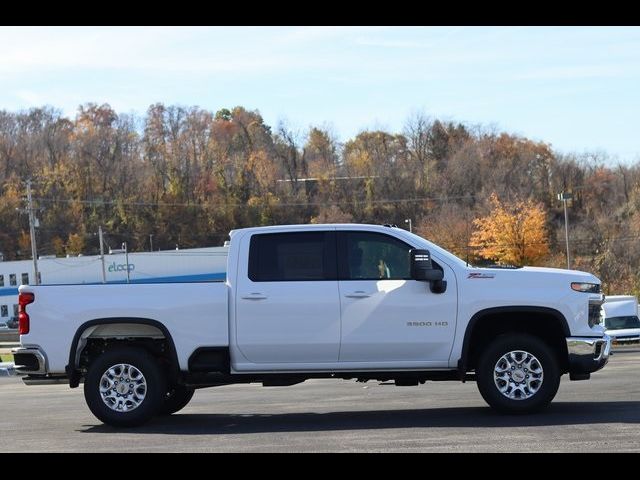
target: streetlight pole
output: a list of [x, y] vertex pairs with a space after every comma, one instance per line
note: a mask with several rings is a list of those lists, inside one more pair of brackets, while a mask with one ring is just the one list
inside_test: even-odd
[[102, 226], [99, 226], [99, 233], [98, 231], [99, 236], [100, 250], [100, 255], [102, 270], [102, 284], [106, 283], [106, 272], [105, 268], [104, 249], [104, 243]]
[[125, 255], [126, 270], [126, 274], [127, 284], [131, 283], [130, 282], [129, 258], [128, 255], [128, 247], [126, 242], [122, 243], [122, 245]]
[[410, 219], [405, 219], [405, 223], [408, 223], [409, 227], [409, 230], [412, 234], [412, 220]]
[[562, 200], [564, 208], [565, 228], [566, 255], [567, 263], [567, 269], [571, 269], [570, 264], [570, 251], [569, 247], [568, 224], [568, 220], [567, 201], [572, 199], [573, 195], [571, 194], [573, 193], [565, 192], [564, 191], [557, 195], [558, 200]]

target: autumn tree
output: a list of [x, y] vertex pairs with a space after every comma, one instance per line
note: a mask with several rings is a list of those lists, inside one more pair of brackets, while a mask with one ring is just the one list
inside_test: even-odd
[[511, 205], [506, 205], [501, 202], [496, 194], [492, 193], [490, 200], [492, 208], [489, 214], [473, 221], [475, 229], [471, 239], [471, 246], [477, 249], [477, 254], [487, 259], [495, 261], [499, 264], [523, 265], [540, 263], [549, 253], [549, 248], [545, 226], [546, 216], [542, 205], [531, 200], [517, 202]]
[[474, 260], [471, 256], [474, 252], [469, 249], [469, 242], [471, 237], [473, 224], [473, 217], [472, 212], [467, 209], [461, 209], [456, 204], [448, 203], [436, 208], [429, 209], [427, 214], [416, 222], [415, 233], [455, 254], [460, 258]]
[[338, 206], [334, 205], [329, 205], [331, 206], [321, 208], [318, 215], [311, 218], [310, 223], [318, 224], [329, 223], [349, 223], [353, 222], [353, 217], [349, 214], [342, 211]]
[[77, 255], [81, 254], [84, 250], [85, 242], [83, 235], [74, 233], [69, 235], [68, 240], [66, 246], [66, 250], [68, 254]]
[[323, 130], [313, 126], [309, 131], [306, 143], [303, 148], [303, 157], [309, 170], [309, 175], [316, 178], [320, 177], [325, 178], [335, 176], [338, 166], [339, 158], [338, 158], [336, 141], [327, 130]]
[[[418, 112], [407, 119], [402, 132], [369, 129], [339, 141], [330, 128], [313, 126], [304, 131], [282, 124], [273, 128], [265, 123], [259, 111], [239, 106], [211, 110], [198, 107], [154, 104], [142, 115], [118, 113], [107, 104], [86, 103], [69, 119], [52, 106], [37, 107], [15, 112], [0, 111], [0, 249], [7, 260], [31, 258], [27, 216], [21, 213], [25, 206], [26, 180], [30, 179], [39, 225], [36, 232], [40, 254], [97, 253], [98, 244], [94, 235], [100, 225], [112, 242], [127, 242], [131, 252], [148, 248], [150, 233], [158, 249], [221, 244], [229, 230], [253, 225], [344, 221], [403, 224], [410, 217], [418, 232], [462, 257], [506, 263], [534, 263], [564, 268], [564, 211], [555, 194], [568, 190], [574, 194], [569, 206], [570, 243], [573, 267], [593, 272], [602, 279], [608, 294], [640, 292], [640, 162], [620, 162], [603, 152], [559, 153], [546, 144], [488, 126], [443, 121]], [[494, 214], [476, 220], [473, 248], [469, 248], [474, 219], [494, 208]], [[511, 205], [499, 204], [497, 198], [531, 199]]]

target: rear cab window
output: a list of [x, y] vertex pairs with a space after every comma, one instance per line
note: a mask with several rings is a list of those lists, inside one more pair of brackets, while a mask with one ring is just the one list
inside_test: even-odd
[[255, 282], [304, 281], [337, 280], [335, 233], [324, 231], [313, 232], [295, 232], [260, 234], [256, 234], [251, 237], [249, 253], [249, 279]]

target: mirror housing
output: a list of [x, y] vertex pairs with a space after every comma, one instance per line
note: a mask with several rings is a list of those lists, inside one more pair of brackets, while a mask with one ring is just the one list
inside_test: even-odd
[[420, 281], [429, 281], [429, 282], [441, 280], [443, 279], [443, 273], [441, 270], [433, 268], [430, 252], [428, 250], [418, 249], [411, 249], [410, 252], [411, 278]]
[[443, 271], [433, 267], [430, 252], [424, 249], [411, 249], [409, 253], [410, 255], [410, 273], [413, 280], [429, 282], [431, 291], [434, 293], [443, 293], [446, 289], [446, 281], [443, 281], [444, 275]]

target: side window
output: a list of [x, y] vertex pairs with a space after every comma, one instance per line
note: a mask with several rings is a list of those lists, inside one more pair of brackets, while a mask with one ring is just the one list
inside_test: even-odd
[[0, 306], [0, 317], [8, 317], [8, 307], [7, 305], [4, 305]]
[[387, 235], [368, 232], [344, 232], [343, 248], [346, 255], [346, 261], [341, 274], [341, 278], [348, 280], [410, 279], [410, 265], [409, 252], [411, 248], [408, 244]]
[[0, 275], [0, 287], [4, 287], [4, 275]]
[[29, 283], [29, 274], [27, 273], [22, 273], [21, 277], [21, 281], [22, 285], [28, 285]]
[[10, 280], [10, 286], [16, 286], [17, 284], [16, 274], [10, 274], [9, 278]]
[[13, 307], [13, 314], [16, 318], [18, 316], [19, 312], [19, 308], [18, 304], [14, 304]]
[[282, 281], [307, 281], [336, 280], [335, 241], [335, 235], [331, 232], [305, 232], [303, 233], [259, 234], [252, 236], [251, 240], [249, 258], [249, 278], [255, 282]]

